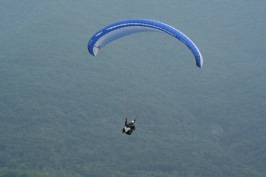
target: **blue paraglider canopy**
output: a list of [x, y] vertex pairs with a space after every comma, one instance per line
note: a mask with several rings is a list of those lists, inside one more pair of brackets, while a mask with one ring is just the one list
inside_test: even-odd
[[88, 50], [91, 55], [96, 56], [99, 50], [100, 49], [107, 44], [121, 37], [135, 33], [142, 32], [154, 31], [161, 32], [168, 34], [174, 37], [186, 45], [193, 54], [195, 58], [196, 62], [196, 64], [200, 69], [203, 65], [203, 58], [197, 46], [184, 34], [178, 30], [164, 23], [152, 20], [144, 19], [127, 19], [110, 24], [96, 32], [91, 38], [88, 43]]

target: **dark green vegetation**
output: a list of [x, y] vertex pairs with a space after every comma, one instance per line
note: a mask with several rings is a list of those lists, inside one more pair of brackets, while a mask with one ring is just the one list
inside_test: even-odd
[[[68, 1], [64, 0], [51, 1], [12, 0], [0, 2], [0, 173], [1, 177], [61, 176], [66, 177], [98, 176], [129, 177], [141, 176], [145, 177], [158, 176], [171, 177], [175, 176], [248, 177], [264, 177], [266, 173], [266, 119], [266, 82], [265, 77], [266, 61], [265, 10], [266, 2], [240, 1], [223, 1], [219, 2], [205, 1], [195, 2], [179, 1], [131, 1], [117, 0], [115, 4], [110, 1]], [[202, 70], [196, 67], [191, 53], [181, 42], [159, 33], [136, 34], [114, 42], [101, 50], [96, 58], [89, 55], [86, 48], [87, 42], [97, 29], [115, 21], [133, 17], [155, 19], [171, 25], [188, 35], [199, 47], [205, 60]], [[138, 114], [142, 113], [136, 125], [136, 132], [131, 136], [122, 135], [124, 116], [124, 93], [126, 94], [127, 114], [130, 120]]]

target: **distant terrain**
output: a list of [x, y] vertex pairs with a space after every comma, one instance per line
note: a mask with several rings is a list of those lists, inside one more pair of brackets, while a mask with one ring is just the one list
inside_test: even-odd
[[[266, 141], [265, 137], [266, 91], [265, 68], [266, 40], [265, 31], [266, 1], [218, 1], [212, 2], [205, 0], [200, 2], [174, 1], [126, 1], [118, 0], [114, 3], [101, 0], [93, 2], [82, 0], [76, 2], [59, 0], [55, 1], [10, 0], [0, 2], [0, 151], [0, 177], [79, 177], [92, 176], [131, 177], [135, 176], [148, 177], [160, 176], [169, 177], [210, 177], [262, 177], [266, 176]], [[127, 18], [144, 18], [157, 20], [168, 24], [183, 32], [193, 40], [201, 50], [204, 60], [203, 68], [197, 68], [192, 54], [181, 42], [166, 35], [158, 33], [141, 33], [128, 36], [113, 42], [102, 48], [95, 58], [87, 52], [87, 42], [96, 31], [107, 24]], [[138, 115], [136, 130], [130, 137], [122, 134], [125, 118], [133, 119]]]

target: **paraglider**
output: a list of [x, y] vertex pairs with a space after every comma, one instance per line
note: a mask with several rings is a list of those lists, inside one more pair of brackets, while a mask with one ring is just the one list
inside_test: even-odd
[[135, 127], [134, 123], [136, 122], [136, 119], [132, 121], [129, 123], [127, 123], [127, 117], [125, 121], [125, 126], [122, 130], [122, 133], [127, 133], [125, 134], [130, 135], [134, 132], [132, 131], [135, 131]]
[[200, 69], [203, 65], [203, 58], [200, 51], [196, 45], [184, 34], [178, 30], [168, 25], [161, 22], [152, 20], [144, 19], [127, 19], [110, 24], [96, 32], [91, 38], [88, 43], [88, 50], [91, 55], [96, 56], [98, 52], [102, 47], [116, 39], [135, 33], [142, 32], [146, 32], [155, 31], [165, 33], [174, 37], [180, 41], [187, 46], [194, 56], [196, 61], [196, 64]]
[[[196, 45], [184, 34], [178, 30], [171, 26], [161, 22], [153, 20], [145, 19], [128, 19], [120, 21], [108, 25], [97, 31], [90, 39], [88, 43], [88, 50], [91, 55], [96, 56], [100, 49], [109, 43], [115, 40], [131, 34], [142, 32], [159, 32], [167, 34], [177, 39], [187, 46], [187, 47], [191, 52], [194, 56], [196, 63], [196, 67], [197, 65], [200, 69], [203, 65], [203, 58], [200, 51]], [[129, 135], [131, 135], [135, 129], [135, 125], [136, 119], [127, 124], [127, 118], [126, 117], [125, 126], [122, 130], [122, 133]], [[125, 98], [125, 92], [124, 95]]]

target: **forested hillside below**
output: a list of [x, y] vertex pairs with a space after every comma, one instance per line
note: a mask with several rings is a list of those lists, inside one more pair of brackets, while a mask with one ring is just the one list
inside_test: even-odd
[[[264, 31], [265, 27], [266, 2], [237, 1], [231, 2], [210, 2], [206, 0], [200, 2], [174, 1], [125, 1], [119, 0], [115, 3], [100, 0], [93, 2], [82, 0], [76, 2], [59, 0], [55, 1], [10, 0], [0, 2], [0, 138], [0, 177], [58, 177], [109, 176], [116, 177], [151, 176], [180, 177], [198, 176], [227, 177], [266, 177], [266, 141], [265, 116], [266, 112], [265, 51], [266, 47]], [[184, 44], [168, 35], [154, 32], [133, 34], [112, 42], [101, 49], [96, 57], [91, 56], [87, 49], [87, 42], [97, 30], [113, 22], [128, 18], [144, 18], [157, 20], [175, 27], [192, 39], [202, 52], [204, 63], [202, 69], [196, 68], [194, 57]], [[137, 117], [136, 130], [130, 137], [121, 133], [126, 116], [130, 120]]]

